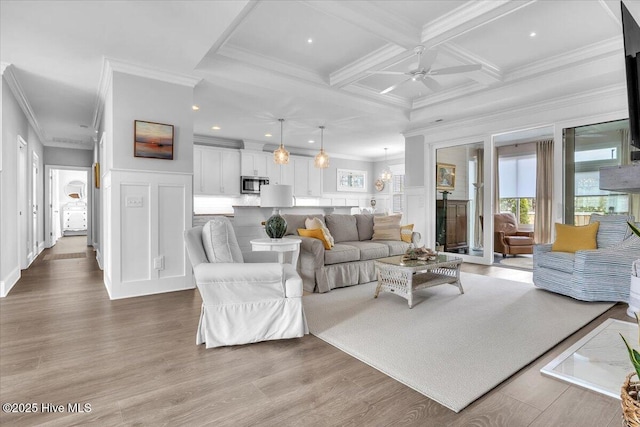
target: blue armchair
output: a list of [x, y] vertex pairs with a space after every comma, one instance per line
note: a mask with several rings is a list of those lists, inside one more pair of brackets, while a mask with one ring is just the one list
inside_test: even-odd
[[632, 233], [626, 221], [633, 221], [633, 216], [615, 215], [600, 215], [592, 214], [589, 223], [600, 222], [597, 237], [597, 250], [583, 250], [572, 253], [551, 251], [552, 244], [535, 245], [533, 255], [533, 282], [537, 287], [584, 301], [629, 302], [632, 262], [640, 258], [640, 239]]

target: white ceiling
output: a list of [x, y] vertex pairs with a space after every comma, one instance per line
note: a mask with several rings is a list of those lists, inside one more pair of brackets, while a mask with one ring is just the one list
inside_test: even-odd
[[[203, 79], [194, 89], [194, 101], [201, 109], [194, 113], [194, 134], [277, 144], [280, 137], [278, 118], [285, 118], [284, 142], [289, 148], [318, 149], [306, 141], [319, 139], [318, 126], [325, 125], [325, 149], [330, 153], [367, 158], [382, 158], [386, 146], [390, 156], [404, 150], [403, 132], [424, 128], [439, 120], [449, 121], [515, 108], [547, 99], [589, 92], [610, 85], [625, 84], [619, 2], [606, 0], [530, 1], [254, 1], [5, 1], [0, 1], [0, 60], [11, 69], [32, 109], [36, 124], [47, 145], [92, 148], [94, 115], [104, 57], [144, 67]], [[413, 50], [418, 44], [438, 51], [432, 69], [476, 63], [483, 69], [462, 74], [434, 76], [443, 89], [433, 92], [419, 82], [409, 82], [382, 96], [379, 92], [409, 76], [370, 74], [377, 70], [408, 72], [418, 62]], [[624, 2], [640, 22], [640, 1]]]

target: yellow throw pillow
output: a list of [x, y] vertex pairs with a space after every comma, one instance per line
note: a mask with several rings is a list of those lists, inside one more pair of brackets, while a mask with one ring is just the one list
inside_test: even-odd
[[401, 215], [390, 215], [386, 216], [374, 216], [373, 221], [374, 219], [373, 235], [372, 240], [390, 240], [401, 241], [400, 229]]
[[325, 238], [322, 229], [317, 228], [319, 229], [297, 229], [299, 236], [315, 238], [321, 240], [325, 249], [330, 251], [331, 247]]
[[323, 222], [317, 216], [312, 218], [307, 218], [305, 221], [305, 225], [306, 229], [321, 229], [324, 235], [324, 239], [329, 243], [330, 247], [335, 246], [335, 241], [330, 232]]
[[401, 239], [403, 242], [410, 243], [412, 242], [412, 236], [414, 224], [409, 224], [400, 227], [400, 231]]
[[556, 232], [556, 239], [552, 246], [552, 251], [576, 253], [574, 252], [581, 250], [597, 249], [597, 242], [596, 237], [599, 226], [599, 222], [595, 222], [585, 226], [575, 226], [557, 223], [555, 224]]

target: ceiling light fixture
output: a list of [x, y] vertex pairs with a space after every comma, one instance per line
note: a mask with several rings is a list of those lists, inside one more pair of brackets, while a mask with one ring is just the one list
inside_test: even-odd
[[274, 162], [281, 165], [289, 163], [289, 152], [284, 148], [283, 141], [283, 125], [284, 119], [278, 119], [280, 123], [281, 127], [281, 139], [279, 148], [273, 152], [274, 156]]
[[313, 43], [313, 39], [312, 38], [308, 38], [307, 41], [308, 44], [312, 44]]
[[384, 182], [390, 182], [392, 179], [393, 175], [387, 163], [387, 148], [384, 148], [385, 152], [385, 166], [380, 176], [380, 179]]
[[265, 136], [266, 137], [270, 138], [271, 136], [272, 138], [272, 134], [268, 133], [266, 133]]
[[538, 34], [537, 33], [533, 31], [528, 35], [533, 38], [534, 37]]
[[201, 108], [197, 105], [193, 105], [192, 108], [193, 111], [197, 111]]
[[315, 143], [315, 140], [308, 140], [308, 143], [311, 144]]
[[329, 156], [324, 152], [323, 145], [323, 140], [324, 126], [319, 126], [319, 127], [321, 131], [321, 147], [320, 151], [315, 157], [314, 162], [314, 167], [319, 168], [323, 169], [328, 167], [329, 165]]
[[220, 127], [216, 125], [217, 126], [212, 126], [212, 128], [210, 129], [214, 130], [218, 130], [222, 129]]

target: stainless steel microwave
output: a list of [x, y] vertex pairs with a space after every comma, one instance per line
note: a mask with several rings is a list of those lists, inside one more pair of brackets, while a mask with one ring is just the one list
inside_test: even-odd
[[269, 178], [267, 177], [245, 176], [241, 176], [241, 194], [260, 194], [260, 186], [269, 184]]

